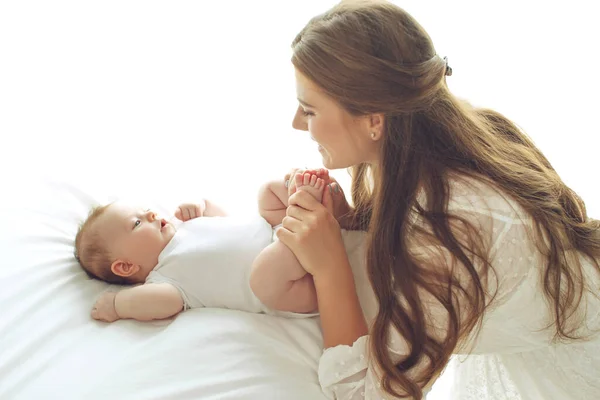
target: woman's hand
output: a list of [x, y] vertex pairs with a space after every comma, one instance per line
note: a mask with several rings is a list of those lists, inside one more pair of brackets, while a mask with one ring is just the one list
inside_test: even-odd
[[352, 209], [347, 200], [343, 191], [341, 187], [334, 178], [330, 178], [330, 185], [329, 185], [332, 196], [332, 203], [331, 208], [334, 216], [340, 225], [342, 229], [346, 229], [348, 230], [352, 229], [350, 218], [352, 213]]
[[307, 167], [303, 169], [299, 168], [293, 168], [285, 175], [284, 180], [285, 187], [288, 189], [288, 196], [291, 196], [294, 192], [295, 194], [296, 190], [295, 179], [291, 179], [297, 175], [295, 174], [302, 174], [306, 171], [308, 171]]
[[352, 209], [349, 204], [341, 187], [335, 178], [331, 177], [328, 170], [323, 168], [317, 169], [306, 169], [293, 168], [285, 175], [284, 179], [285, 185], [288, 189], [288, 195], [290, 196], [296, 192], [296, 188], [295, 179], [291, 179], [297, 174], [302, 174], [306, 172], [315, 174], [320, 178], [324, 180], [327, 186], [326, 190], [330, 190], [332, 195], [332, 213], [343, 229], [351, 229], [349, 219]]
[[313, 276], [323, 333], [323, 341], [325, 348], [341, 345], [351, 346], [358, 338], [367, 334], [368, 329], [356, 291], [354, 277], [342, 239], [340, 226], [333, 214], [334, 194], [327, 186], [321, 203], [308, 192], [301, 189], [289, 197], [289, 205], [282, 223], [282, 228], [277, 231], [278, 239], [290, 248], [304, 269]]
[[340, 227], [332, 213], [332, 193], [326, 189], [323, 198], [323, 205], [306, 191], [300, 190], [290, 196], [286, 216], [282, 222], [282, 228], [277, 231], [278, 238], [292, 250], [304, 269], [315, 277], [337, 273], [336, 268], [347, 268], [348, 262], [342, 239]]

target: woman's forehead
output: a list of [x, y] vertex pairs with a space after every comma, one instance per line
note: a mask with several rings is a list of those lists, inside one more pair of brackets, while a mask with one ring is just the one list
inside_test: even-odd
[[296, 68], [295, 72], [296, 80], [297, 93], [300, 97], [301, 94], [305, 95], [306, 94], [320, 94], [321, 92], [320, 88], [311, 80], [303, 74], [298, 70]]

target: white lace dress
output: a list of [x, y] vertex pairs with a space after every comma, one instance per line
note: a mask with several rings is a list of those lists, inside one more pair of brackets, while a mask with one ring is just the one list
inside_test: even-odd
[[[492, 264], [497, 278], [488, 280], [489, 287], [497, 288], [497, 295], [485, 314], [479, 335], [458, 350], [448, 368], [453, 368], [453, 388], [447, 399], [467, 400], [600, 400], [600, 335], [594, 333], [589, 340], [565, 344], [552, 344], [553, 329], [544, 329], [552, 319], [551, 308], [547, 305], [541, 284], [541, 274], [545, 261], [530, 239], [532, 220], [515, 202], [505, 197], [490, 185], [470, 180], [454, 180], [451, 185], [449, 210], [466, 218], [481, 229], [481, 233], [491, 247]], [[369, 364], [368, 347], [369, 336], [362, 336], [351, 346], [341, 345], [324, 350], [319, 365], [319, 379], [325, 393], [332, 398], [343, 400], [390, 399], [380, 390], [375, 373], [375, 367]], [[600, 330], [600, 278], [590, 263], [584, 260], [583, 269], [588, 279], [591, 294], [587, 291], [581, 303], [582, 323], [579, 332], [584, 334]], [[361, 305], [369, 324], [376, 317], [377, 306], [362, 262], [355, 262], [364, 256], [364, 248], [358, 246], [350, 257]], [[425, 299], [432, 314], [431, 325], [444, 328], [445, 312], [435, 302]], [[395, 331], [388, 344], [392, 356], [407, 354], [407, 345]], [[416, 250], [427, 254], [431, 249], [425, 248]], [[437, 247], [438, 254], [444, 253]]]

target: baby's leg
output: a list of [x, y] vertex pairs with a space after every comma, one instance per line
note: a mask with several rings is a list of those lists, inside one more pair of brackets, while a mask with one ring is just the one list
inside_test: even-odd
[[[251, 287], [257, 297], [268, 307], [275, 310], [308, 313], [317, 310], [317, 297], [312, 276], [305, 271], [291, 250], [280, 241], [276, 241], [263, 250], [255, 260], [252, 267], [250, 282]], [[295, 177], [298, 190], [305, 190], [321, 201], [325, 184], [324, 180], [313, 174], [299, 174]]]
[[258, 205], [260, 215], [273, 226], [280, 224], [285, 216], [288, 205], [288, 191], [283, 181], [271, 181], [261, 187], [259, 193]]
[[312, 276], [304, 270], [291, 250], [280, 241], [275, 241], [267, 247], [258, 255], [253, 264], [250, 279], [250, 285], [254, 293], [263, 304], [274, 310], [307, 313], [317, 310], [317, 299]]

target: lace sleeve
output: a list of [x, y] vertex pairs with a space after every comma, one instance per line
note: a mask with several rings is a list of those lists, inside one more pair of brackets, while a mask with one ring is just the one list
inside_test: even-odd
[[[359, 338], [352, 346], [342, 345], [326, 349], [321, 358], [319, 365], [319, 379], [323, 392], [330, 398], [340, 400], [372, 400], [393, 399], [389, 394], [384, 393], [368, 362], [367, 356], [369, 335]], [[406, 352], [395, 350], [390, 347], [391, 354], [399, 355]], [[392, 345], [396, 344], [396, 340], [392, 340]]]
[[365, 380], [367, 368], [366, 349], [368, 336], [362, 336], [351, 346], [342, 345], [326, 349], [320, 359], [318, 373], [321, 386], [323, 391], [329, 398], [354, 400], [357, 399], [365, 399]]

